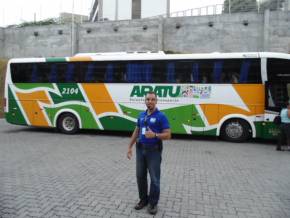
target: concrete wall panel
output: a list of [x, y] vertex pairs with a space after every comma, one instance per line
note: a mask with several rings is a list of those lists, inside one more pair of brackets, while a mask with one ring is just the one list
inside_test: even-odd
[[[72, 35], [72, 24], [60, 25], [54, 25], [38, 27], [12, 28], [0, 29], [0, 57], [36, 57], [59, 56], [69, 56], [73, 53], [130, 51], [159, 50], [196, 53], [215, 52], [275, 51], [280, 52], [290, 53], [290, 12], [278, 11], [263, 14], [251, 13], [245, 13], [227, 14], [214, 16], [184, 17], [134, 20], [76, 24], [73, 27], [73, 33]], [[34, 32], [38, 32], [38, 36], [34, 36]], [[58, 34], [61, 29], [62, 34]]]

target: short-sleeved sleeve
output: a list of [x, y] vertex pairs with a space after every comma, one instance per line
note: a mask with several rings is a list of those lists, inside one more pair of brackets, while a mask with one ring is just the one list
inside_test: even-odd
[[137, 125], [135, 125], [139, 128], [141, 128], [140, 125], [141, 127], [140, 118], [142, 117], [142, 113], [140, 113], [137, 119]]
[[162, 130], [166, 129], [170, 129], [169, 121], [168, 120], [166, 116], [162, 113], [161, 114], [160, 118], [161, 126]]
[[137, 125], [136, 125], [139, 129], [140, 127], [140, 117], [138, 117], [137, 121]]

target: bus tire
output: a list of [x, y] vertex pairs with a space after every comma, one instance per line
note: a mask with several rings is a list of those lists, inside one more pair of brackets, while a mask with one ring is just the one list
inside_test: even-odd
[[75, 115], [74, 115], [71, 113], [62, 113], [58, 119], [57, 126], [57, 127], [61, 133], [68, 134], [75, 134], [79, 129], [79, 124], [78, 120]]
[[246, 121], [242, 119], [232, 119], [225, 121], [221, 128], [221, 138], [227, 141], [234, 142], [243, 142], [247, 140], [248, 140], [251, 135], [251, 128], [247, 121]]

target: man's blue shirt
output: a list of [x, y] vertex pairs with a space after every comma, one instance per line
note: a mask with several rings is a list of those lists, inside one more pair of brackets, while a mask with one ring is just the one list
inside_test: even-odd
[[168, 120], [164, 114], [156, 108], [154, 112], [148, 116], [147, 111], [140, 113], [137, 122], [137, 126], [139, 129], [139, 134], [138, 138], [139, 142], [143, 144], [150, 145], [156, 144], [158, 143], [160, 139], [156, 138], [146, 138], [145, 136], [145, 132], [149, 127], [153, 132], [157, 133], [161, 133], [165, 129], [170, 129], [170, 126]]
[[290, 120], [288, 116], [288, 110], [289, 109], [285, 108], [283, 109], [282, 109], [280, 114], [281, 118], [281, 122], [284, 123], [290, 123]]

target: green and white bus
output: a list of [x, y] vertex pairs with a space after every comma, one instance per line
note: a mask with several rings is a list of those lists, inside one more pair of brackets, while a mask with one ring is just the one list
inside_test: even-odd
[[224, 139], [231, 141], [244, 141], [251, 137], [258, 138], [272, 138], [277, 136], [278, 130], [272, 121], [280, 109], [284, 107], [289, 98], [290, 70], [290, 55], [281, 53], [221, 53], [199, 54], [173, 54], [169, 55], [162, 52], [154, 53], [124, 53], [108, 53], [80, 54], [72, 57], [56, 58], [25, 58], [11, 59], [8, 63], [5, 86], [5, 115], [7, 122], [14, 124], [58, 128], [62, 133], [72, 134], [81, 129], [114, 130], [119, 131], [132, 131], [135, 127], [138, 114], [145, 109], [144, 98], [147, 91], [155, 91], [158, 97], [158, 108], [168, 116], [173, 133], [179, 134], [220, 136]]

